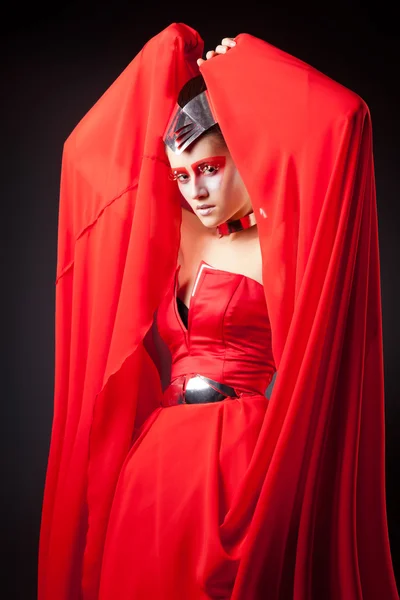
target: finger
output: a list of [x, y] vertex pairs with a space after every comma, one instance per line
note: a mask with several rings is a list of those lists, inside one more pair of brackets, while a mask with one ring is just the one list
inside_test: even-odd
[[211, 50], [206, 53], [206, 58], [207, 60], [212, 58], [216, 53], [215, 51]]
[[221, 45], [230, 46], [228, 47], [233, 47], [236, 45], [236, 41], [232, 38], [223, 38], [221, 42]]
[[216, 53], [219, 54], [223, 54], [227, 52], [229, 48], [226, 46], [222, 45], [218, 45], [215, 50]]
[[197, 60], [197, 65], [200, 66], [205, 62], [205, 60], [201, 58], [200, 58], [198, 59]]

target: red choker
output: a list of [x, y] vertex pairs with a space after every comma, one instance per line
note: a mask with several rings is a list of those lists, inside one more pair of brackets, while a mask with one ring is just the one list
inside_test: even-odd
[[247, 215], [239, 219], [227, 222], [226, 222], [216, 227], [220, 238], [221, 236], [228, 235], [233, 232], [237, 232], [242, 230], [247, 229], [256, 224], [254, 212], [252, 212]]

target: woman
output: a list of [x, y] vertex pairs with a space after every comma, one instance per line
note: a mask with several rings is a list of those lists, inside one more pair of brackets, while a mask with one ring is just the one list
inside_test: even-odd
[[[398, 597], [390, 559], [384, 500], [383, 376], [378, 249], [370, 120], [366, 104], [356, 95], [300, 61], [254, 37], [242, 33], [230, 49], [197, 64], [203, 45], [197, 33], [183, 24], [173, 24], [150, 41], [72, 133], [65, 146], [61, 189], [57, 295], [57, 335], [55, 413], [41, 530], [39, 600], [130, 598], [191, 598], [351, 600]], [[194, 90], [177, 108], [176, 99], [181, 86], [198, 75], [199, 65], [208, 91]], [[155, 325], [172, 358], [164, 386], [165, 352], [158, 360]], [[275, 370], [279, 373], [268, 401], [265, 392]], [[199, 213], [201, 203], [214, 206]], [[217, 122], [224, 137], [215, 137]]]

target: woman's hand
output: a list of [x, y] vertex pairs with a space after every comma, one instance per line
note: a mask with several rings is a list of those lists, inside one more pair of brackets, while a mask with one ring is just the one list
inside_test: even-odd
[[[217, 45], [215, 51], [211, 50], [206, 53], [206, 60], [208, 60], [215, 56], [219, 54], [225, 54], [228, 50], [236, 45], [235, 39], [226, 37], [222, 39], [221, 44]], [[200, 57], [197, 61], [198, 66], [199, 66], [206, 61]]]

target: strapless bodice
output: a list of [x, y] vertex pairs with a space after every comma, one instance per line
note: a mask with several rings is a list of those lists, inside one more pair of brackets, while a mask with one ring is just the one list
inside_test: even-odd
[[187, 328], [179, 314], [177, 302], [178, 276], [180, 265], [177, 266], [173, 280], [157, 311], [157, 325], [159, 333], [171, 352], [171, 381], [182, 375], [199, 373], [220, 382], [231, 386], [240, 391], [263, 394], [271, 381], [276, 369], [272, 353], [270, 325], [263, 286], [255, 280], [247, 276], [218, 269], [202, 260], [197, 271], [191, 297]]

